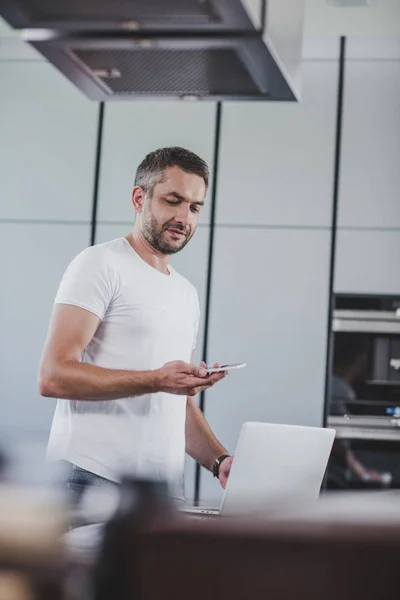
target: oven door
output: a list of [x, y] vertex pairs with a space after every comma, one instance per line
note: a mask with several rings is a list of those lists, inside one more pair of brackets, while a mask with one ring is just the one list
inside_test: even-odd
[[400, 489], [400, 419], [393, 417], [376, 417], [346, 416], [344, 417], [328, 417], [328, 426], [336, 429], [336, 437], [328, 465], [325, 484], [328, 489], [360, 489], [364, 490], [389, 488]]

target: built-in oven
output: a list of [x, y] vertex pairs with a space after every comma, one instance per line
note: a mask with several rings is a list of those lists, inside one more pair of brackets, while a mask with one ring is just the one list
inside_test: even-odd
[[340, 489], [393, 487], [400, 488], [400, 296], [337, 295], [334, 300], [332, 324], [332, 342], [327, 413], [327, 425], [336, 429], [336, 438], [327, 473], [327, 487]]

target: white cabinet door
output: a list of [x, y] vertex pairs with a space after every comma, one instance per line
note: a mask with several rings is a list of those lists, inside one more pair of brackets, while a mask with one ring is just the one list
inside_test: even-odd
[[0, 61], [33, 61], [38, 62], [40, 61], [45, 62], [43, 58], [36, 49], [16, 37], [0, 37]]
[[88, 100], [50, 64], [43, 61], [0, 61], [0, 219], [76, 221], [89, 221], [91, 217], [98, 114], [98, 105]]
[[396, 230], [391, 231], [355, 230], [341, 230], [338, 232], [337, 243], [334, 290], [337, 293], [393, 294], [400, 294], [400, 231]]
[[[105, 120], [102, 155], [98, 220], [109, 222], [132, 221], [134, 215], [130, 199], [134, 183], [136, 169], [147, 153], [165, 146], [182, 146], [200, 155], [208, 164], [211, 171], [213, 163], [214, 138], [216, 111], [216, 103], [174, 102], [138, 102], [115, 104], [108, 104], [105, 108]], [[210, 211], [210, 200], [201, 212], [201, 222], [208, 223]]]
[[[213, 274], [209, 356], [211, 360], [223, 363], [247, 361], [247, 368], [229, 374], [224, 380], [207, 393], [205, 414], [218, 438], [230, 451], [234, 451], [241, 425], [248, 420], [317, 426], [322, 424], [324, 394], [328, 307], [330, 232], [322, 230], [277, 230], [241, 228], [224, 229], [218, 226], [214, 251], [215, 265]], [[207, 500], [218, 499], [220, 491], [212, 476], [202, 471], [201, 498]]]
[[400, 227], [400, 60], [355, 60], [346, 62], [344, 97], [339, 206], [338, 223], [340, 227], [376, 227], [385, 228]]
[[330, 226], [333, 184], [338, 63], [334, 61], [305, 62], [303, 68], [303, 98], [300, 103], [270, 102], [253, 103], [249, 102], [223, 104], [221, 151], [218, 184], [217, 224], [240, 224], [311, 226]]
[[0, 324], [1, 330], [0, 363], [1, 396], [0, 411], [0, 428], [2, 441], [8, 440], [14, 444], [17, 439], [28, 445], [32, 441], [47, 441], [48, 435], [54, 409], [54, 401], [40, 396], [38, 390], [38, 367], [47, 331], [54, 298], [65, 268], [75, 255], [87, 246], [90, 234], [88, 225], [58, 225], [0, 223], [0, 253], [3, 258], [0, 268], [2, 288], [6, 293], [0, 295]]
[[17, 31], [12, 29], [8, 24], [8, 23], [1, 18], [0, 19], [0, 37], [9, 37], [18, 35]]
[[29, 44], [23, 41], [21, 37], [21, 32], [10, 27], [5, 21], [0, 18], [0, 60], [40, 60], [44, 61], [43, 56]]

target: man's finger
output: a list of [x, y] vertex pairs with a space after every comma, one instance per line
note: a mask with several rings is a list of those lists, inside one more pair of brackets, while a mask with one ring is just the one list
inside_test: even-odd
[[206, 378], [202, 377], [198, 377], [194, 374], [192, 379], [190, 383], [190, 392], [187, 394], [193, 396], [200, 392], [205, 390], [211, 387], [225, 377], [226, 372], [221, 372], [223, 373], [218, 373], [210, 375]]
[[225, 377], [227, 373], [228, 372], [224, 371], [222, 372], [211, 374], [209, 375], [208, 380], [210, 380], [214, 382], [214, 383], [219, 381]]
[[217, 382], [209, 377], [207, 379], [200, 377], [200, 378], [192, 384], [196, 386], [196, 387], [200, 387], [205, 390], [215, 384]]
[[201, 379], [200, 379], [192, 384], [194, 388], [201, 392], [210, 388], [216, 383], [216, 381], [209, 378], [207, 380]]
[[207, 373], [207, 369], [203, 366], [201, 364], [198, 368], [196, 365], [191, 365], [192, 369], [191, 368], [191, 373], [194, 377], [198, 377], [202, 378], [206, 377]]

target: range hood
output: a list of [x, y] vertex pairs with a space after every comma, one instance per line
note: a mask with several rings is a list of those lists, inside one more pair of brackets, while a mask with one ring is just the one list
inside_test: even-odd
[[[90, 98], [97, 101], [114, 101], [150, 98], [165, 98], [231, 100], [297, 100], [274, 42], [270, 48], [265, 35], [265, 23], [268, 18], [266, 0], [249, 0], [258, 3], [257, 9], [260, 19], [257, 27], [240, 0], [0, 0], [0, 13], [12, 26], [24, 28], [23, 39], [31, 44]], [[274, 0], [283, 4], [301, 5], [304, 0]], [[275, 4], [273, 0], [268, 0], [268, 9]], [[292, 11], [287, 11], [289, 22]], [[278, 14], [280, 24], [282, 15]]]
[[170, 36], [160, 35], [144, 36], [125, 32], [113, 33], [96, 33], [86, 32], [80, 35], [51, 33], [49, 39], [39, 39], [41, 32], [30, 30], [24, 34], [26, 39], [85, 93], [91, 99], [101, 101], [142, 99], [147, 97], [193, 99], [217, 99], [222, 100], [235, 99], [250, 100], [254, 99], [295, 100], [293, 94], [259, 35], [238, 36], [200, 35], [183, 36], [175, 33]]

